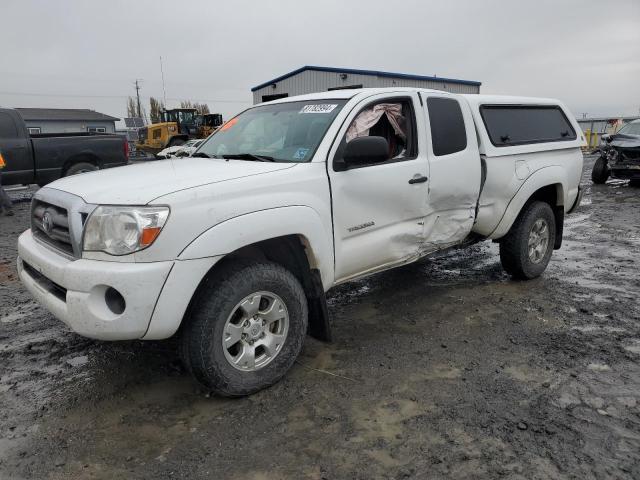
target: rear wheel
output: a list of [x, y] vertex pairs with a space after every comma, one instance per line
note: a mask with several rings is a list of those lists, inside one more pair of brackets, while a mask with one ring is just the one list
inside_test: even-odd
[[96, 165], [86, 162], [79, 162], [70, 166], [66, 171], [64, 176], [68, 176], [95, 171], [99, 169]]
[[183, 332], [181, 353], [188, 368], [198, 381], [216, 393], [225, 396], [244, 396], [261, 390], [277, 382], [292, 366], [301, 350], [307, 329], [308, 315], [306, 298], [302, 287], [295, 276], [278, 264], [267, 262], [241, 263], [225, 267], [211, 278], [206, 280], [195, 299]]
[[554, 212], [548, 203], [535, 201], [525, 207], [516, 220], [508, 233], [500, 242], [500, 256], [502, 265], [506, 272], [516, 279], [532, 279], [541, 275], [549, 263], [553, 249], [556, 228]]
[[592, 172], [592, 179], [593, 183], [598, 184], [604, 184], [609, 176], [609, 169], [605, 160], [603, 157], [599, 157], [596, 161], [593, 167]]

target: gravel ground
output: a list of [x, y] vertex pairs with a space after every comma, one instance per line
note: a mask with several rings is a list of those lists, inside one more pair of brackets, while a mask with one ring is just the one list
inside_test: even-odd
[[579, 211], [567, 218], [564, 243], [541, 278], [528, 282], [513, 282], [501, 271], [496, 244], [483, 243], [337, 288], [329, 294], [336, 341], [328, 345], [309, 338], [297, 365], [278, 385], [248, 398], [232, 400], [213, 397], [200, 390], [182, 369], [172, 341], [102, 343], [78, 337], [33, 302], [16, 278], [16, 236], [28, 226], [28, 202], [17, 203], [16, 217], [0, 219], [0, 478], [98, 479], [203, 478], [232, 479], [523, 478], [640, 479], [640, 275], [640, 191], [616, 180], [600, 186], [590, 185], [591, 157], [585, 164], [586, 195]]

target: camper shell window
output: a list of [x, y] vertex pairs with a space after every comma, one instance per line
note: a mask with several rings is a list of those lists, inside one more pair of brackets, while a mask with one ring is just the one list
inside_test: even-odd
[[502, 147], [540, 143], [571, 141], [576, 140], [576, 132], [560, 107], [553, 105], [484, 105], [479, 108], [486, 129], [493, 146]]

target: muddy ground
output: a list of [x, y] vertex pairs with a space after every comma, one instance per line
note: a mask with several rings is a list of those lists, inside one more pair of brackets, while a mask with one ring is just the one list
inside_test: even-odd
[[213, 397], [200, 390], [180, 366], [172, 342], [96, 342], [76, 336], [31, 300], [15, 276], [16, 236], [28, 226], [28, 202], [18, 203], [15, 218], [0, 218], [0, 478], [145, 479], [177, 478], [256, 479], [489, 478], [640, 478], [640, 191], [620, 181], [594, 187], [588, 177], [593, 157], [585, 165], [586, 196], [579, 211], [567, 219], [564, 244], [541, 279], [528, 282], [513, 282], [501, 271], [496, 244], [484, 243], [335, 289], [329, 297], [336, 341], [328, 345], [309, 338], [297, 365], [277, 386], [248, 398], [232, 400]]

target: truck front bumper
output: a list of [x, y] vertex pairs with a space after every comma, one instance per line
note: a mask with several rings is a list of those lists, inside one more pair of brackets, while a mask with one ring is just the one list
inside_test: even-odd
[[[82, 259], [71, 260], [56, 253], [37, 241], [29, 229], [18, 238], [18, 270], [21, 281], [37, 301], [76, 332], [87, 337], [104, 340], [121, 340], [142, 338], [147, 331], [158, 299], [175, 262], [170, 261], [147, 263], [134, 263], [112, 262]], [[178, 327], [182, 317], [174, 318]]]

